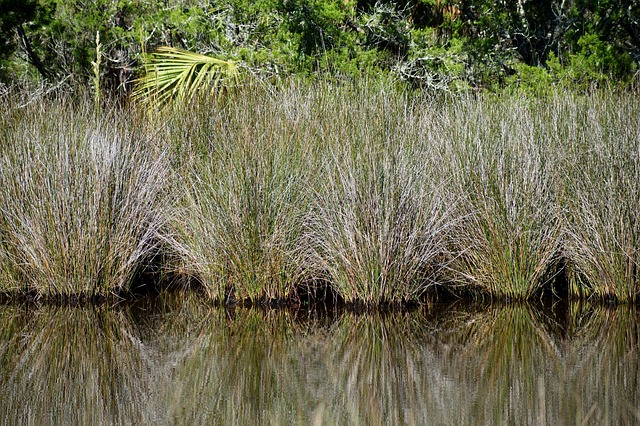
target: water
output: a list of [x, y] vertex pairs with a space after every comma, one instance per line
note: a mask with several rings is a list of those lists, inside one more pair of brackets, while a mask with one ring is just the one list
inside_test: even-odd
[[439, 424], [635, 424], [640, 422], [640, 372], [638, 313], [634, 308], [609, 308], [585, 305], [556, 306], [553, 310], [520, 305], [432, 306], [401, 314], [369, 314], [342, 312], [243, 309], [227, 310], [211, 307], [191, 296], [169, 296], [132, 305], [85, 307], [0, 306], [0, 424]]

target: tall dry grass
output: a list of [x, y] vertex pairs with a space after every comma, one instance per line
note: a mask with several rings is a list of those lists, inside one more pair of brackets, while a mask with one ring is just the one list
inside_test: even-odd
[[[278, 98], [259, 87], [233, 94], [213, 111], [201, 104], [194, 106], [198, 123], [186, 142], [181, 133], [170, 134], [180, 153], [188, 151], [177, 160], [184, 192], [180, 206], [181, 216], [174, 222], [176, 249], [180, 256], [180, 269], [189, 275], [197, 277], [211, 297], [223, 301], [232, 299], [265, 302], [294, 296], [295, 288], [302, 280], [302, 261], [300, 257], [299, 242], [304, 215], [308, 207], [309, 183], [315, 178], [313, 169], [318, 158], [312, 151], [316, 147], [309, 121], [309, 103], [313, 101], [314, 94], [303, 95], [295, 88], [283, 91]], [[177, 117], [177, 129], [181, 129], [184, 117]]]
[[562, 176], [565, 192], [562, 202], [565, 214], [568, 254], [575, 268], [575, 274], [572, 278], [571, 293], [576, 296], [635, 302], [640, 294], [640, 110], [636, 97], [603, 93], [578, 102], [572, 114], [566, 121], [575, 122], [562, 146]]
[[528, 300], [548, 287], [559, 273], [564, 232], [560, 215], [556, 178], [555, 148], [547, 136], [546, 124], [539, 116], [541, 105], [532, 100], [514, 99], [497, 100], [486, 98], [468, 98], [451, 103], [444, 115], [446, 122], [442, 137], [447, 140], [444, 162], [449, 165], [451, 190], [459, 196], [463, 220], [452, 239], [457, 255], [452, 269], [454, 279], [495, 297]]
[[170, 206], [165, 195], [170, 172], [167, 162], [160, 151], [141, 130], [135, 128], [125, 113], [103, 111], [98, 115], [89, 103], [61, 98], [33, 104], [21, 109], [2, 104], [2, 138], [0, 146], [0, 289], [4, 292], [28, 292], [43, 296], [86, 297], [101, 296], [128, 291], [138, 275], [159, 251], [162, 240], [159, 234], [165, 220], [165, 212]]
[[286, 82], [273, 85], [254, 83], [153, 116], [128, 110], [97, 114], [86, 103], [44, 99], [19, 108], [4, 98], [1, 110], [0, 267], [1, 290], [53, 295], [106, 294], [127, 290], [162, 251], [163, 268], [198, 281], [212, 300], [246, 300], [262, 303], [313, 295], [322, 285], [342, 300], [367, 304], [417, 302], [431, 289], [520, 300], [531, 299], [548, 292], [622, 301], [637, 301], [640, 257], [640, 140], [639, 109], [633, 94], [608, 92], [578, 95], [560, 92], [542, 99], [482, 95], [438, 96], [409, 92], [391, 83]]
[[436, 166], [437, 152], [423, 140], [426, 132], [420, 121], [420, 105], [409, 99], [408, 95], [391, 87], [382, 87], [369, 92], [358, 90], [351, 92], [337, 90], [330, 119], [318, 117], [323, 124], [322, 142], [326, 148], [323, 152], [321, 176], [313, 195], [310, 211], [305, 222], [305, 248], [308, 252], [309, 268], [330, 281], [338, 294], [348, 302], [360, 301], [366, 304], [395, 303], [418, 300], [429, 288], [438, 284], [439, 277], [451, 258], [447, 244], [449, 231], [457, 219], [454, 214], [455, 199], [443, 186], [444, 176]]

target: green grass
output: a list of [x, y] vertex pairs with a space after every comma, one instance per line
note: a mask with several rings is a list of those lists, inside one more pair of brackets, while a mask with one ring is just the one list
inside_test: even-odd
[[245, 300], [255, 303], [294, 301], [325, 286], [339, 299], [370, 305], [418, 302], [432, 289], [511, 300], [529, 300], [566, 285], [568, 296], [635, 302], [639, 293], [640, 233], [640, 107], [632, 94], [605, 92], [580, 96], [561, 92], [542, 99], [477, 95], [447, 97], [407, 92], [391, 83], [284, 83], [273, 85], [254, 83], [151, 116], [130, 108], [96, 111], [85, 102], [64, 98], [36, 100], [22, 108], [6, 97], [2, 102], [0, 132], [0, 291], [69, 297], [117, 294], [135, 288], [140, 273], [151, 267], [198, 282], [209, 298], [223, 302]]

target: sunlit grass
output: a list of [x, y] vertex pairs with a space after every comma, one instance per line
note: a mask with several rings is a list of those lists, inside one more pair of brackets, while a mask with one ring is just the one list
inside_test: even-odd
[[480, 95], [434, 96], [408, 91], [391, 83], [249, 82], [213, 98], [206, 95], [150, 116], [133, 108], [93, 110], [87, 102], [59, 98], [35, 100], [25, 107], [4, 97], [0, 130], [0, 211], [0, 291], [71, 297], [113, 294], [131, 290], [141, 272], [152, 268], [192, 279], [210, 298], [224, 303], [241, 299], [255, 303], [293, 302], [322, 288], [341, 300], [369, 305], [421, 302], [427, 294], [482, 295], [498, 299], [531, 300], [548, 293], [631, 302], [637, 300], [640, 259], [640, 108], [632, 95], [623, 93], [555, 94], [543, 99]]
[[561, 256], [563, 229], [559, 214], [555, 177], [554, 146], [547, 136], [546, 124], [538, 118], [538, 109], [542, 106], [532, 101], [509, 99], [498, 102], [488, 99], [468, 99], [454, 104], [447, 112], [446, 146], [447, 154], [444, 159], [449, 164], [452, 189], [461, 199], [461, 209], [464, 213], [464, 220], [453, 237], [458, 254], [453, 267], [456, 278], [494, 297], [525, 300], [533, 297], [548, 285], [558, 273], [557, 266]]
[[[303, 217], [307, 209], [309, 189], [314, 157], [311, 151], [315, 146], [301, 118], [305, 105], [279, 105], [277, 99], [267, 100], [260, 98], [270, 94], [258, 88], [258, 93], [244, 92], [212, 114], [206, 109], [199, 110], [199, 116], [208, 126], [191, 134], [191, 149], [185, 157], [180, 159], [181, 166], [179, 171], [184, 189], [180, 216], [174, 225], [184, 270], [190, 275], [198, 277], [209, 295], [218, 300], [226, 301], [230, 298], [262, 302], [292, 297], [296, 286], [301, 283], [303, 266], [300, 257], [299, 243]], [[296, 92], [293, 96], [302, 97]]]
[[128, 291], [136, 277], [160, 250], [161, 239], [159, 235], [168, 207], [165, 195], [170, 170], [162, 154], [140, 129], [124, 125], [125, 115], [114, 111], [97, 117], [87, 102], [74, 103], [65, 98], [17, 109], [3, 109], [2, 139], [0, 143], [0, 261], [0, 290], [7, 292], [32, 292], [40, 296], [91, 297]]
[[410, 99], [404, 94], [389, 87], [368, 94], [337, 91], [332, 121], [323, 119], [325, 132], [323, 140], [327, 147], [323, 154], [321, 174], [305, 226], [305, 243], [310, 253], [309, 261], [316, 270], [324, 272], [339, 295], [348, 302], [360, 301], [369, 304], [415, 301], [430, 287], [434, 286], [450, 258], [447, 246], [447, 235], [457, 218], [453, 215], [455, 200], [443, 187], [443, 175], [435, 166], [435, 148], [422, 140], [424, 133], [417, 104], [403, 110]]
[[576, 271], [570, 292], [577, 296], [595, 296], [602, 299], [636, 302], [640, 293], [640, 110], [635, 98], [603, 94], [581, 102], [581, 107], [574, 113], [576, 125], [573, 137], [568, 139], [562, 148], [567, 152], [563, 167], [566, 192], [563, 202], [566, 214], [569, 254]]

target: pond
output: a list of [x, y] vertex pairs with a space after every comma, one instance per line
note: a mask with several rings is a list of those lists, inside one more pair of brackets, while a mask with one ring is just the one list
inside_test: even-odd
[[369, 424], [633, 424], [640, 421], [640, 371], [638, 313], [634, 307], [611, 307], [576, 304], [548, 306], [434, 304], [404, 313], [366, 313], [328, 308], [263, 310], [252, 308], [222, 309], [200, 302], [195, 295], [169, 295], [140, 300], [132, 304], [74, 307], [19, 305], [0, 306], [0, 424]]

